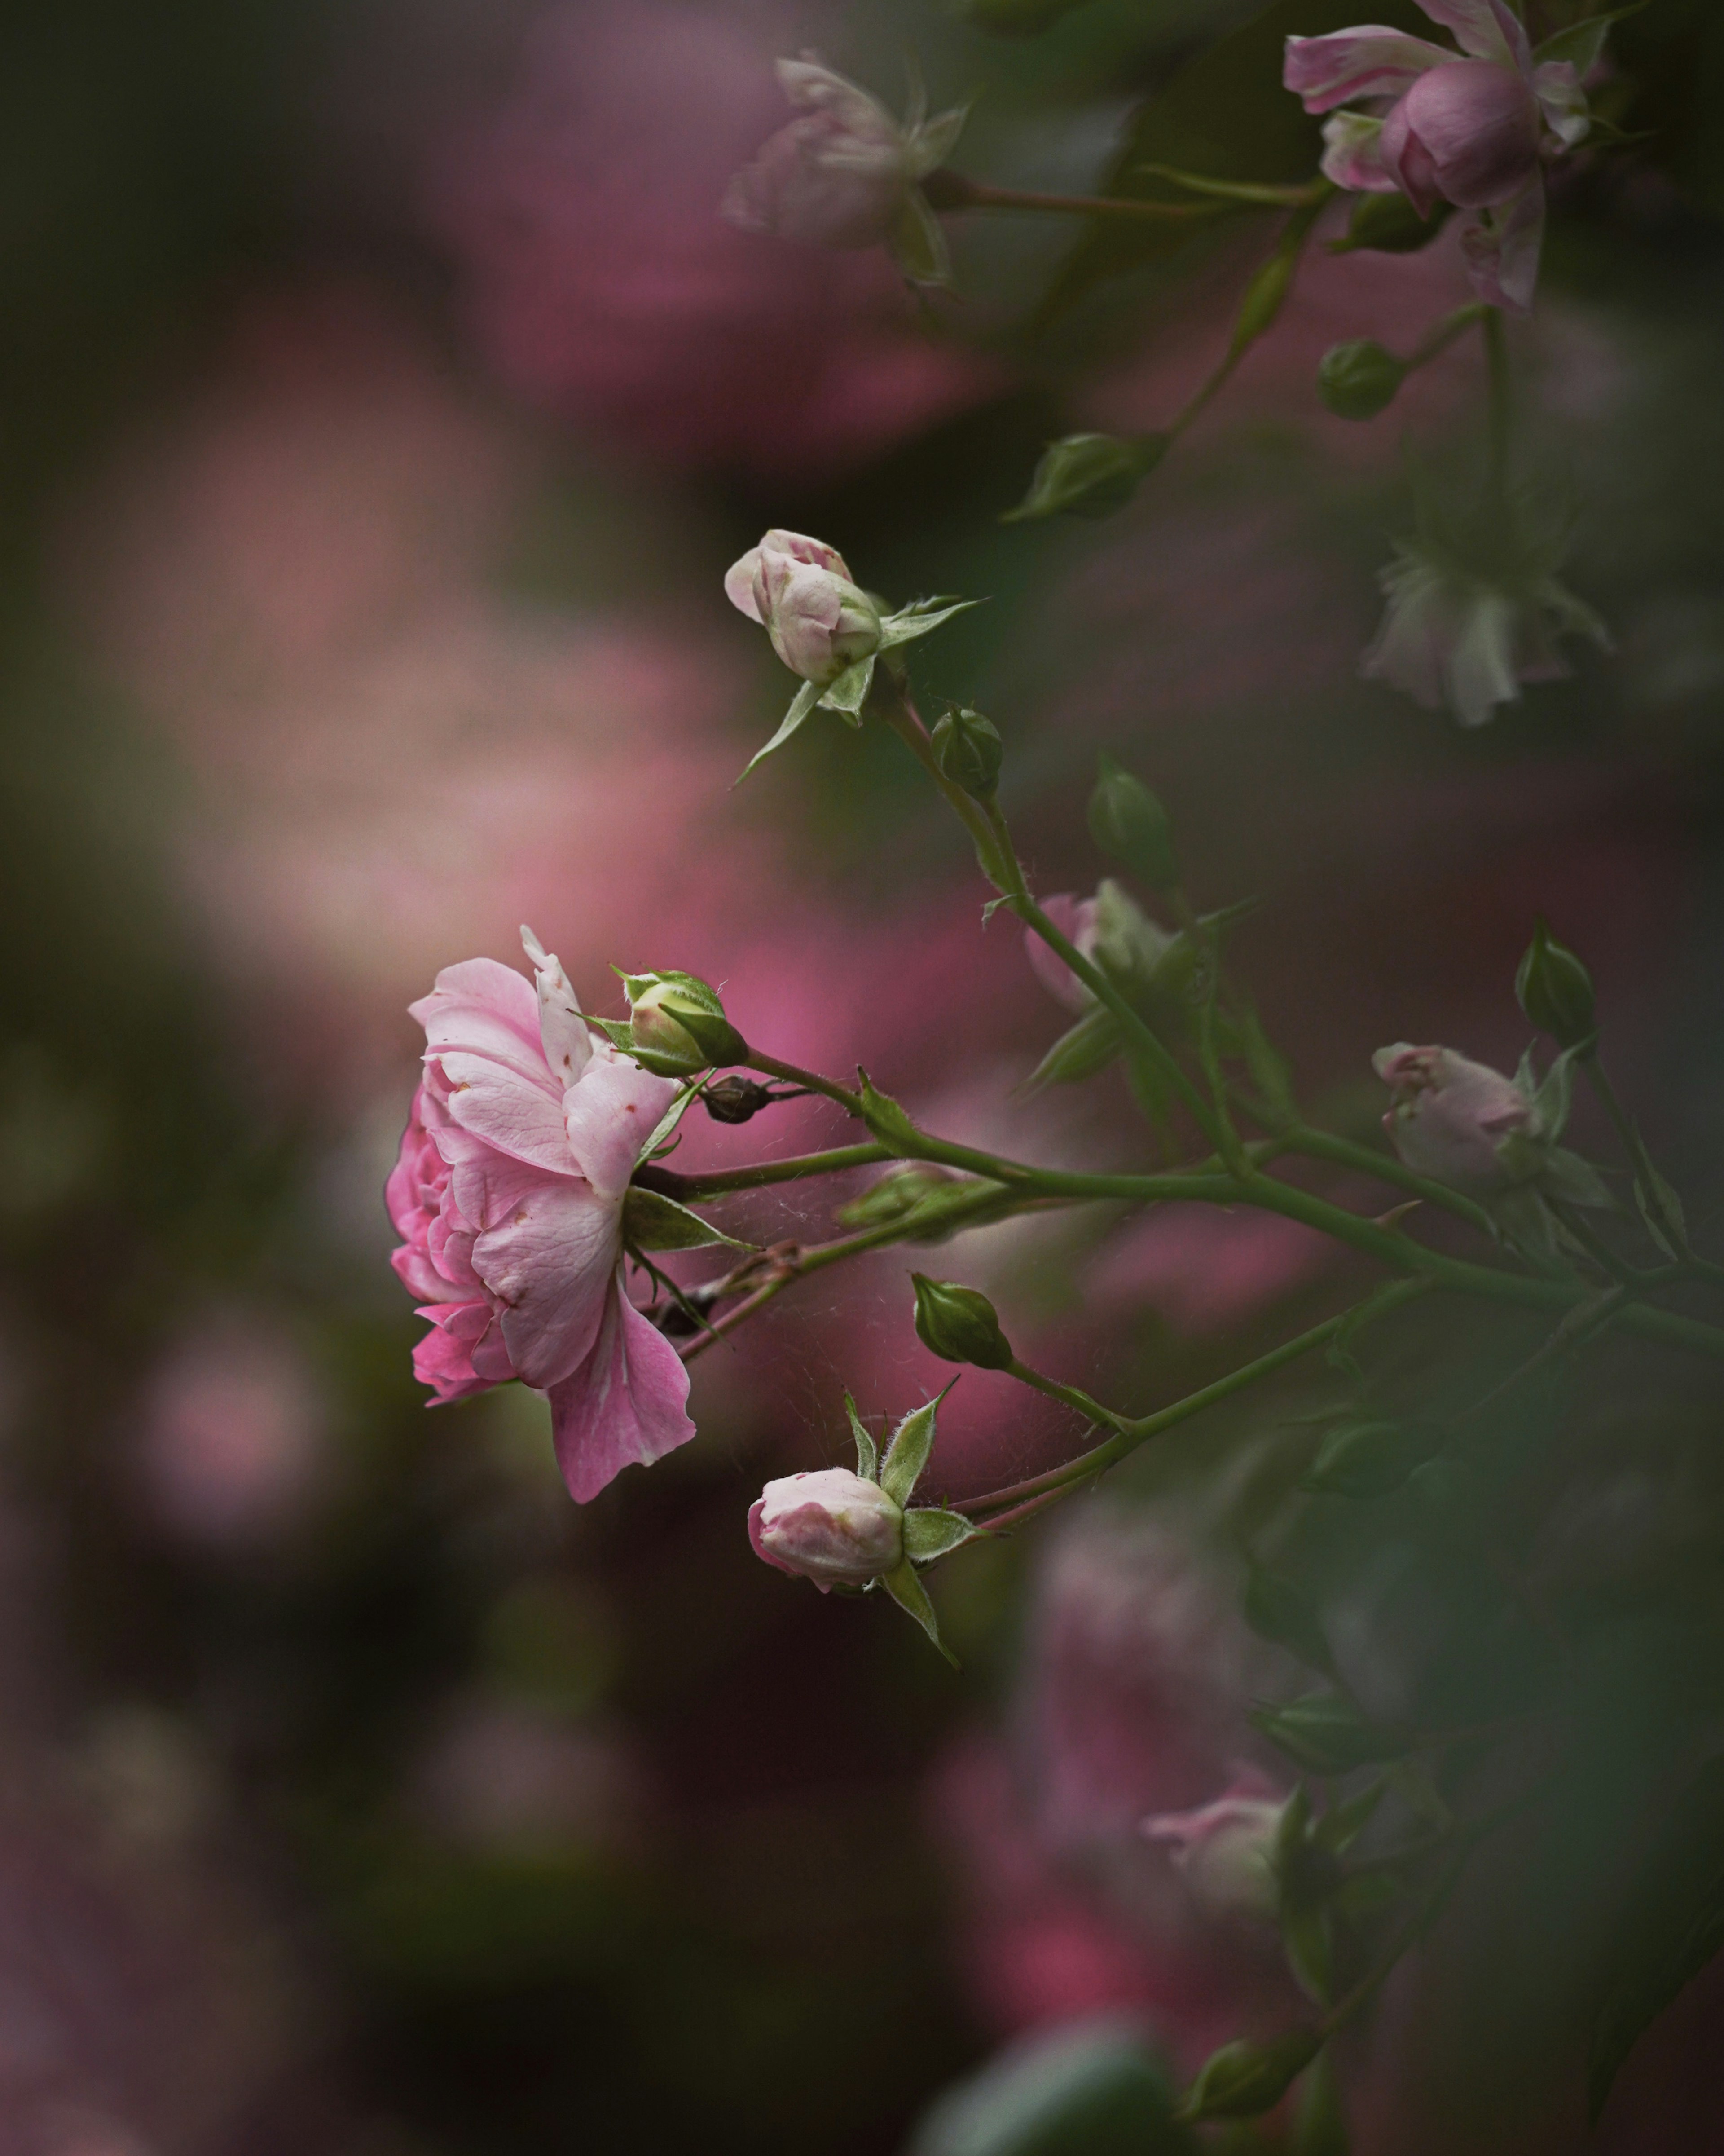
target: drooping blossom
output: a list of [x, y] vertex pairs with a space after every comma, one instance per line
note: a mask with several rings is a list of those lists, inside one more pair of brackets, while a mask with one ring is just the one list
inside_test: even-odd
[[898, 1568], [903, 1556], [903, 1514], [900, 1507], [875, 1482], [848, 1470], [835, 1468], [798, 1473], [768, 1482], [748, 1513], [748, 1535], [757, 1556], [782, 1572], [811, 1579], [824, 1594], [835, 1585], [860, 1586]]
[[958, 109], [926, 118], [919, 109], [901, 124], [870, 94], [808, 56], [777, 62], [777, 80], [798, 116], [769, 138], [752, 161], [735, 175], [722, 200], [722, 216], [739, 228], [843, 250], [885, 244], [906, 275], [916, 283], [940, 284], [948, 275], [943, 238], [916, 184], [942, 163], [956, 141], [966, 116]]
[[1147, 1816], [1141, 1826], [1146, 1838], [1170, 1846], [1172, 1862], [1205, 1912], [1219, 1917], [1236, 1916], [1269, 1920], [1277, 1914], [1280, 1895], [1275, 1851], [1285, 1804], [1265, 1794], [1266, 1784], [1255, 1774], [1240, 1779], [1220, 1796], [1198, 1809]]
[[672, 1346], [629, 1301], [623, 1279], [623, 1208], [632, 1171], [676, 1088], [591, 1034], [558, 961], [522, 931], [537, 983], [489, 958], [444, 968], [430, 994], [410, 1007], [427, 1033], [425, 1070], [386, 1197], [403, 1244], [393, 1262], [434, 1327], [414, 1352], [415, 1374], [447, 1402], [517, 1378], [549, 1396], [557, 1461], [577, 1502], [592, 1499], [629, 1463], [655, 1460], [695, 1435], [685, 1409], [689, 1375]]
[[879, 648], [881, 623], [878, 608], [855, 582], [839, 551], [813, 538], [775, 527], [732, 565], [725, 577], [726, 595], [743, 614], [765, 627], [775, 652], [785, 665], [805, 680], [825, 685]]
[[1426, 218], [1441, 199], [1465, 211], [1461, 246], [1474, 287], [1486, 301], [1525, 311], [1534, 295], [1545, 216], [1542, 162], [1577, 146], [1591, 126], [1586, 100], [1574, 64], [1568, 60], [1537, 61], [1522, 25], [1506, 0], [1419, 0], [1424, 14], [1454, 33], [1460, 51], [1369, 23], [1318, 37], [1290, 37], [1287, 43], [1283, 81], [1311, 113], [1328, 113], [1323, 172], [1338, 187], [1368, 192], [1402, 192]]
[[1361, 660], [1362, 674], [1400, 689], [1428, 710], [1447, 706], [1465, 727], [1488, 722], [1498, 705], [1520, 700], [1521, 685], [1567, 678], [1572, 670], [1557, 645], [1562, 635], [1585, 635], [1603, 650], [1611, 649], [1610, 634], [1598, 614], [1568, 590], [1554, 574], [1554, 563], [1528, 557], [1520, 573], [1496, 578], [1471, 570], [1444, 547], [1407, 542], [1378, 577], [1388, 604], [1378, 634]]

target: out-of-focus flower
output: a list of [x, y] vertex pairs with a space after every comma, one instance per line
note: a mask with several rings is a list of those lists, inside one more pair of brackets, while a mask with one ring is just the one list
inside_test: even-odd
[[[1181, 938], [1151, 919], [1117, 881], [1105, 878], [1093, 896], [1080, 900], [1070, 894], [1058, 894], [1044, 901], [1044, 911], [1067, 940], [1122, 988], [1143, 991], [1153, 983], [1159, 967]], [[1030, 965], [1043, 985], [1070, 1009], [1081, 1014], [1095, 1001], [1090, 991], [1037, 933], [1026, 929], [1025, 947]]]
[[834, 1468], [800, 1473], [769, 1481], [747, 1516], [750, 1540], [757, 1555], [782, 1571], [811, 1579], [825, 1594], [834, 1585], [861, 1586], [896, 1568], [902, 1563], [904, 1517], [901, 1508], [875, 1482], [848, 1470]]
[[1279, 1907], [1280, 1889], [1275, 1858], [1285, 1803], [1263, 1794], [1264, 1784], [1255, 1776], [1239, 1781], [1210, 1804], [1191, 1810], [1152, 1815], [1142, 1821], [1142, 1830], [1150, 1840], [1170, 1845], [1173, 1865], [1203, 1908], [1213, 1915], [1274, 1919]]
[[721, 222], [714, 211], [727, 182], [774, 122], [767, 54], [733, 9], [659, 0], [603, 0], [547, 10], [531, 29], [519, 87], [439, 155], [431, 212], [457, 257], [471, 331], [492, 368], [516, 392], [677, 466], [716, 465], [805, 479], [841, 469], [990, 393], [1002, 376], [996, 365], [927, 338], [905, 305], [901, 285], [882, 255], [804, 252]]
[[[1416, 37], [1367, 24], [1320, 37], [1288, 38], [1283, 80], [1311, 113], [1334, 113], [1325, 129], [1324, 173], [1340, 187], [1371, 192], [1402, 192], [1427, 218], [1440, 198], [1468, 212], [1461, 244], [1475, 289], [1491, 303], [1526, 311], [1535, 290], [1545, 213], [1542, 162], [1575, 146], [1588, 133], [1591, 121], [1576, 68], [1569, 59], [1537, 60], [1521, 23], [1505, 0], [1419, 0], [1424, 13], [1454, 33], [1462, 54]], [[1357, 100], [1365, 110], [1335, 111]]]
[[726, 596], [742, 613], [765, 627], [775, 652], [786, 666], [806, 681], [824, 685], [880, 648], [881, 615], [870, 597], [856, 585], [841, 554], [822, 542], [782, 529], [773, 529], [731, 566], [724, 580]]
[[1445, 548], [1408, 542], [1378, 578], [1388, 603], [1382, 626], [1360, 663], [1362, 674], [1403, 690], [1428, 710], [1448, 706], [1465, 727], [1488, 722], [1499, 704], [1519, 700], [1521, 684], [1566, 678], [1571, 670], [1557, 644], [1561, 636], [1581, 634], [1607, 651], [1612, 641], [1603, 620], [1554, 576], [1554, 564], [1533, 560], [1498, 581], [1468, 568]]
[[752, 162], [736, 174], [723, 198], [722, 215], [739, 228], [841, 249], [885, 245], [907, 278], [921, 284], [943, 284], [950, 274], [942, 234], [916, 184], [942, 162], [956, 141], [966, 115], [959, 109], [926, 118], [918, 94], [915, 109], [901, 124], [870, 95], [809, 55], [777, 62], [777, 77], [788, 99], [801, 115], [771, 137]]
[[590, 1034], [559, 963], [523, 931], [537, 985], [493, 960], [475, 959], [443, 970], [431, 994], [410, 1007], [427, 1032], [425, 1071], [386, 1196], [403, 1244], [393, 1262], [435, 1328], [414, 1351], [415, 1374], [446, 1402], [516, 1378], [549, 1395], [558, 1465], [577, 1502], [593, 1498], [627, 1464], [654, 1460], [695, 1435], [685, 1410], [689, 1375], [674, 1348], [628, 1299], [622, 1275], [622, 1208], [634, 1165], [676, 1089]]
[[1372, 1060], [1377, 1074], [1390, 1089], [1392, 1105], [1383, 1122], [1398, 1154], [1407, 1166], [1452, 1188], [1481, 1196], [1506, 1188], [1512, 1178], [1500, 1152], [1506, 1137], [1536, 1134], [1534, 1103], [1515, 1080], [1445, 1047], [1398, 1043], [1377, 1051]]

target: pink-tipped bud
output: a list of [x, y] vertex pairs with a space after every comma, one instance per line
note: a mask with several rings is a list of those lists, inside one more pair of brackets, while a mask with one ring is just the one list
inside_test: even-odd
[[835, 1585], [862, 1586], [898, 1567], [903, 1558], [903, 1512], [877, 1484], [849, 1471], [835, 1468], [800, 1473], [768, 1482], [749, 1512], [749, 1538], [757, 1555], [782, 1571], [811, 1579], [824, 1593]]
[[1146, 1837], [1170, 1845], [1172, 1863], [1204, 1910], [1211, 1915], [1273, 1920], [1278, 1912], [1280, 1892], [1276, 1854], [1285, 1805], [1261, 1794], [1262, 1785], [1255, 1781], [1239, 1784], [1206, 1806], [1185, 1812], [1152, 1816], [1141, 1824]]
[[765, 627], [780, 660], [804, 680], [824, 685], [880, 648], [880, 616], [871, 598], [855, 584], [840, 553], [815, 539], [774, 529], [731, 567], [726, 578], [726, 593], [738, 609]]
[[1515, 1081], [1447, 1047], [1398, 1043], [1375, 1053], [1373, 1067], [1391, 1091], [1392, 1105], [1383, 1122], [1397, 1153], [1408, 1168], [1458, 1190], [1483, 1196], [1503, 1190], [1514, 1178], [1501, 1155], [1504, 1142], [1516, 1135], [1536, 1136], [1533, 1105]]

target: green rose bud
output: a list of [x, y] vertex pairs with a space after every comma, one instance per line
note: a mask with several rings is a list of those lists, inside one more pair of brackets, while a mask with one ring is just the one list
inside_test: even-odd
[[716, 991], [695, 977], [672, 971], [622, 976], [632, 1010], [627, 1047], [646, 1067], [663, 1075], [687, 1075], [705, 1068], [743, 1063], [748, 1056], [747, 1045], [729, 1023]]
[[988, 1298], [980, 1291], [952, 1283], [935, 1281], [920, 1274], [911, 1274], [916, 1298], [915, 1324], [918, 1337], [932, 1353], [947, 1361], [993, 1369], [1008, 1368], [1014, 1358], [1000, 1327], [996, 1312]]
[[1172, 440], [1165, 433], [1122, 439], [1098, 433], [1070, 435], [1049, 444], [1037, 465], [1025, 500], [1004, 516], [1006, 521], [1035, 521], [1064, 512], [1097, 520], [1114, 513], [1130, 500], [1142, 480], [1160, 462]]
[[1337, 416], [1352, 420], [1367, 420], [1378, 415], [1393, 402], [1408, 370], [1406, 364], [1375, 340], [1363, 339], [1336, 345], [1326, 353], [1320, 365], [1317, 380], [1318, 393], [1326, 408]]
[[973, 798], [985, 802], [995, 793], [1003, 760], [1003, 746], [998, 732], [989, 719], [968, 707], [948, 711], [934, 726], [931, 741], [936, 762], [943, 777]]
[[1578, 1046], [1592, 1040], [1597, 1032], [1593, 984], [1588, 971], [1577, 954], [1556, 941], [1542, 916], [1537, 921], [1533, 937], [1516, 973], [1516, 992], [1522, 1010], [1534, 1025], [1552, 1036], [1563, 1049]]
[[1104, 752], [1099, 758], [1100, 776], [1089, 805], [1089, 828], [1100, 850], [1121, 861], [1152, 888], [1166, 889], [1179, 883], [1180, 876], [1169, 819], [1157, 798], [1137, 779]]

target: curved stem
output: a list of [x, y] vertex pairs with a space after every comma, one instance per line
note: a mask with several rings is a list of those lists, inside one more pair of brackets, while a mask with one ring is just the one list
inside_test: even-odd
[[997, 187], [944, 171], [931, 176], [923, 187], [932, 207], [941, 210], [989, 209], [1047, 214], [1111, 217], [1142, 221], [1182, 223], [1208, 219], [1226, 213], [1228, 203], [1169, 203], [1143, 199], [1056, 194], [1029, 190]]
[[654, 1165], [637, 1169], [634, 1181], [684, 1203], [693, 1203], [727, 1194], [844, 1171], [895, 1158], [889, 1147], [873, 1142], [743, 1165], [736, 1168], [689, 1174]]

